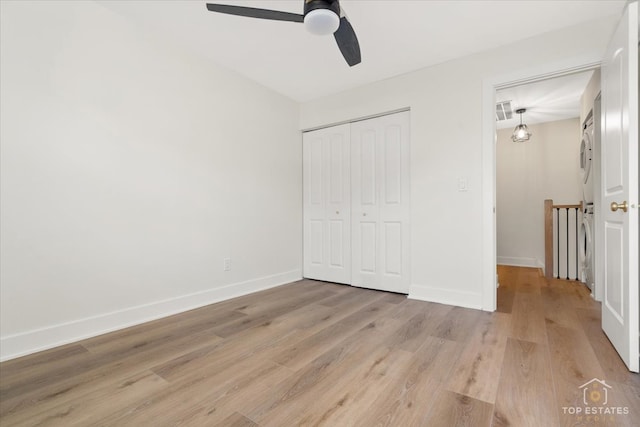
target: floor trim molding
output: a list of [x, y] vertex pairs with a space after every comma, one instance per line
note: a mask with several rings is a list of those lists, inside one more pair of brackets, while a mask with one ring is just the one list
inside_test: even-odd
[[176, 314], [229, 299], [245, 295], [296, 281], [302, 278], [301, 270], [290, 271], [227, 285], [198, 292], [136, 306], [60, 324], [16, 334], [0, 338], [0, 362], [106, 333]]
[[412, 284], [411, 286], [408, 298], [413, 299], [468, 308], [477, 309], [482, 309], [482, 297], [480, 293], [460, 291], [421, 285]]
[[521, 267], [541, 268], [544, 269], [544, 264], [539, 260], [535, 258], [525, 257], [513, 257], [497, 256], [497, 265], [503, 265]]

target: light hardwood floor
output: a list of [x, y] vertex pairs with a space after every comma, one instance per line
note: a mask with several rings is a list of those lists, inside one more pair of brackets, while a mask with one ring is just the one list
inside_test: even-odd
[[[0, 426], [173, 426], [286, 426], [309, 425], [346, 426], [561, 426], [587, 425], [638, 426], [640, 418], [640, 377], [627, 371], [600, 328], [600, 307], [580, 283], [554, 280], [548, 283], [537, 269], [499, 267], [498, 311], [491, 313], [411, 300], [404, 296], [308, 280], [301, 281], [0, 364]], [[570, 407], [584, 408], [581, 385], [594, 378], [605, 380], [609, 386], [607, 407], [621, 407], [622, 415], [569, 415]]]

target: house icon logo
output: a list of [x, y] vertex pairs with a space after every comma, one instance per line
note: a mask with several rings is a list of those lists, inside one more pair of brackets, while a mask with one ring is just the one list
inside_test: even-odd
[[588, 382], [578, 387], [583, 391], [583, 403], [588, 406], [593, 405], [606, 405], [608, 401], [608, 389], [613, 388], [604, 382], [606, 381], [595, 378]]
[[[605, 425], [599, 422], [604, 422], [608, 425], [619, 425], [615, 424], [616, 416], [625, 416], [630, 414], [629, 406], [608, 406], [609, 398], [608, 394], [613, 388], [604, 381], [594, 377], [593, 379], [578, 387], [582, 394], [584, 406], [562, 406], [563, 415], [577, 417], [578, 424], [572, 422], [571, 425], [585, 425], [583, 421], [588, 421], [590, 425]], [[594, 422], [597, 424], [590, 424]]]

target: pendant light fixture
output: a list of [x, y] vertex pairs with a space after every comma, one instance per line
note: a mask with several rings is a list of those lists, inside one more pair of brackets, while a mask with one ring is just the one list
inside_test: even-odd
[[527, 125], [522, 123], [522, 115], [527, 109], [521, 108], [516, 110], [516, 113], [520, 115], [520, 124], [516, 126], [513, 132], [512, 137], [513, 142], [525, 142], [529, 140], [532, 135], [527, 126]]

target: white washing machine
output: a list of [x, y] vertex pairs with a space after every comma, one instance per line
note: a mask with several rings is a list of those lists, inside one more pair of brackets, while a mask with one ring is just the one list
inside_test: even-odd
[[583, 130], [582, 139], [580, 147], [580, 166], [581, 180], [583, 191], [583, 209], [578, 242], [581, 271], [579, 279], [584, 283], [593, 291], [594, 289], [594, 266], [595, 262], [594, 255], [594, 205], [594, 182], [593, 178], [594, 172], [593, 162], [594, 146], [594, 131], [593, 112], [590, 111], [583, 125]]
[[594, 241], [593, 204], [589, 204], [583, 211], [582, 220], [580, 226], [578, 245], [579, 245], [579, 255], [581, 268], [580, 277], [580, 281], [586, 284], [593, 293], [594, 289], [594, 279], [595, 275], [594, 268], [595, 261], [594, 256]]
[[590, 112], [583, 126], [583, 132], [580, 150], [580, 161], [581, 179], [583, 190], [583, 206], [594, 203], [594, 182], [593, 177], [594, 173], [593, 166], [594, 139], [594, 126], [592, 112]]

